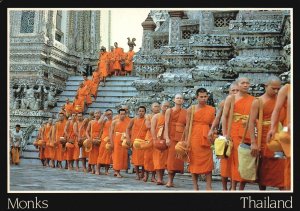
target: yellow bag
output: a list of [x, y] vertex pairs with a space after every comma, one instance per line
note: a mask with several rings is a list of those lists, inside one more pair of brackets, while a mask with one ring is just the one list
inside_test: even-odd
[[227, 141], [225, 137], [223, 136], [219, 136], [219, 137], [215, 139], [214, 144], [215, 153], [218, 158], [224, 158], [225, 156], [227, 143], [226, 143]]
[[238, 170], [240, 174], [241, 178], [245, 179], [246, 180], [255, 181], [257, 178], [258, 157], [253, 157], [251, 154], [251, 150], [249, 145], [242, 143], [241, 143], [238, 148]]

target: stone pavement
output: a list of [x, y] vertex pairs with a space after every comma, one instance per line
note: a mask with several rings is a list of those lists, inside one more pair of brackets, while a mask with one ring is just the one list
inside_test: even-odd
[[[58, 192], [62, 191], [79, 192], [91, 191], [100, 192], [118, 192], [122, 191], [129, 192], [141, 192], [139, 191], [148, 192], [154, 191], [165, 192], [175, 192], [192, 191], [193, 193], [192, 180], [190, 174], [177, 174], [174, 180], [175, 188], [169, 188], [150, 182], [150, 176], [148, 182], [139, 181], [135, 180], [135, 175], [120, 171], [124, 178], [117, 178], [113, 176], [113, 170], [109, 170], [110, 175], [107, 176], [103, 174], [99, 175], [95, 175], [90, 173], [85, 173], [81, 171], [78, 172], [74, 170], [70, 171], [64, 169], [60, 169], [45, 167], [39, 165], [21, 164], [18, 166], [10, 166], [10, 191], [51, 191]], [[221, 181], [216, 178], [215, 177], [212, 185], [214, 191], [222, 191]], [[246, 184], [246, 191], [259, 190], [256, 184]], [[200, 191], [205, 191], [205, 181], [199, 181], [199, 185]], [[268, 191], [277, 190], [273, 188], [269, 188]], [[167, 180], [167, 175], [164, 175], [165, 181]], [[101, 169], [102, 173], [105, 171]]]

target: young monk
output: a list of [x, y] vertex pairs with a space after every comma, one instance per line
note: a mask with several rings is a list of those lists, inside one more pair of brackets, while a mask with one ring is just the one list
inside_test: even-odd
[[183, 102], [184, 102], [183, 97], [181, 94], [176, 94], [174, 99], [175, 105], [173, 108], [169, 108], [166, 112], [165, 117], [165, 130], [164, 132], [166, 140], [166, 143], [169, 148], [168, 149], [167, 167], [168, 173], [168, 181], [166, 185], [166, 187], [171, 188], [169, 187], [174, 187], [174, 185], [173, 181], [176, 173], [183, 173], [184, 169], [184, 162], [181, 160], [176, 158], [176, 154], [175, 147], [178, 141], [182, 141], [183, 140], [184, 130], [186, 123], [186, 116], [187, 112], [186, 110], [182, 108]]
[[89, 153], [89, 160], [88, 162], [91, 166], [92, 172], [90, 173], [94, 174], [98, 174], [99, 175], [100, 173], [97, 168], [95, 171], [95, 165], [97, 164], [97, 160], [99, 153], [99, 149], [100, 145], [98, 145], [97, 140], [100, 140], [100, 135], [101, 125], [99, 122], [100, 117], [101, 113], [100, 110], [96, 110], [94, 114], [95, 116], [95, 120], [91, 120], [88, 124], [86, 132], [87, 139], [89, 139], [93, 144], [92, 149]]
[[[238, 170], [238, 147], [242, 139], [248, 120], [252, 102], [255, 98], [247, 93], [250, 86], [249, 79], [245, 77], [241, 77], [236, 80], [237, 84], [238, 82], [239, 92], [235, 96], [231, 95], [227, 96], [225, 101], [224, 108], [222, 116], [222, 128], [223, 136], [227, 137], [231, 137], [233, 144], [232, 152], [229, 158], [231, 168], [232, 184], [231, 190], [236, 190], [237, 183], [240, 182], [239, 190], [244, 190], [245, 185], [245, 181], [241, 177]], [[234, 102], [233, 119], [231, 129], [231, 134], [227, 134], [228, 121], [231, 102], [234, 98]], [[250, 145], [250, 135], [248, 130], [244, 142]]]
[[[151, 130], [152, 138], [153, 142], [157, 141], [158, 138], [164, 138], [163, 135], [163, 130], [165, 123], [165, 114], [166, 110], [170, 107], [170, 103], [167, 101], [163, 101], [161, 105], [161, 112], [158, 114], [156, 114], [152, 117], [151, 122]], [[154, 169], [156, 170], [157, 178], [157, 185], [165, 185], [163, 178], [164, 173], [167, 164], [168, 150], [161, 150], [154, 148], [153, 151], [153, 159]], [[161, 134], [157, 134], [159, 133], [159, 130]]]
[[105, 139], [109, 138], [109, 131], [112, 123], [113, 113], [111, 109], [107, 109], [103, 115], [101, 117], [99, 121], [100, 121], [102, 129], [101, 140], [101, 144], [99, 149], [99, 153], [97, 161], [97, 167], [100, 173], [100, 166], [103, 165], [104, 165], [105, 169], [105, 175], [106, 175], [110, 174], [108, 172], [110, 165], [112, 162], [112, 153], [105, 148], [106, 143]]
[[[145, 140], [145, 137], [147, 132], [147, 128], [145, 123], [146, 119], [145, 120], [146, 107], [142, 106], [139, 106], [138, 111], [138, 116], [132, 119], [131, 120], [127, 128], [126, 133], [127, 140], [133, 143], [135, 139], [141, 139]], [[135, 170], [136, 174], [136, 180], [139, 180], [144, 177], [144, 150], [140, 149], [135, 149], [133, 146], [132, 158], [132, 162], [134, 165]], [[139, 170], [140, 166], [141, 168], [141, 175], [140, 177]]]
[[[118, 114], [119, 112], [119, 118], [118, 118], [112, 122], [110, 131], [109, 135], [110, 139], [110, 142], [113, 148], [113, 162], [114, 176], [122, 179], [122, 175], [120, 174], [120, 170], [127, 170], [128, 160], [127, 162], [128, 156], [128, 150], [122, 147], [121, 144], [121, 137], [126, 133], [126, 129], [129, 123], [125, 120], [126, 116], [126, 110], [124, 109], [119, 109]], [[129, 140], [126, 141], [129, 143]]]
[[[211, 106], [207, 105], [208, 95], [206, 88], [199, 88], [196, 92], [198, 103], [194, 108], [193, 120], [191, 123], [190, 121], [192, 113], [192, 105], [187, 111], [185, 134], [186, 134], [185, 139], [188, 147], [190, 147], [190, 162], [189, 169], [191, 173], [193, 181], [194, 190], [199, 190], [198, 183], [198, 178], [199, 174], [205, 174], [206, 182], [206, 190], [213, 190], [211, 185], [212, 181], [212, 171], [214, 167], [213, 162], [213, 153], [211, 149], [211, 145], [214, 141], [208, 135], [210, 128], [215, 116], [215, 109]], [[191, 128], [191, 135], [192, 136], [188, 137], [190, 126]]]
[[[144, 182], [147, 182], [150, 171], [152, 175], [151, 179], [151, 182], [157, 182], [155, 177], [155, 173], [153, 161], [153, 147], [144, 150], [144, 163], [145, 175], [143, 179]], [[152, 117], [160, 111], [160, 105], [157, 102], [153, 103], [152, 102], [151, 109], [152, 113], [146, 116], [146, 125], [148, 129], [145, 139], [149, 141], [153, 142], [151, 132], [151, 121]]]
[[57, 145], [56, 151], [55, 154], [55, 161], [56, 159], [58, 163], [57, 163], [59, 168], [62, 169], [62, 162], [64, 158], [63, 157], [64, 153], [62, 144], [60, 142], [60, 137], [64, 137], [64, 129], [67, 121], [65, 117], [64, 113], [60, 112], [59, 115], [59, 121], [56, 122], [53, 133], [55, 134], [55, 141]]

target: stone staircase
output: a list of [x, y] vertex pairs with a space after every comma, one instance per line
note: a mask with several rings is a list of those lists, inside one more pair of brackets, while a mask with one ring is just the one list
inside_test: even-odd
[[[115, 105], [120, 102], [136, 95], [137, 93], [136, 89], [131, 85], [134, 80], [138, 79], [138, 77], [129, 77], [119, 76], [117, 77], [112, 77], [107, 79], [105, 87], [99, 86], [98, 91], [98, 96], [95, 102], [92, 97], [93, 103], [87, 108], [86, 115], [90, 110], [100, 109], [103, 113], [107, 108], [112, 109], [115, 115], [117, 114], [117, 109], [116, 111]], [[58, 96], [57, 106], [51, 110], [54, 116], [56, 117], [63, 104], [65, 104], [66, 98], [69, 98], [72, 103], [73, 99], [79, 86], [83, 79], [82, 76], [71, 76], [66, 83], [66, 87], [64, 91]], [[31, 144], [36, 138], [38, 130], [37, 128], [32, 134], [28, 143], [25, 150], [21, 153], [21, 163], [42, 165], [39, 159], [39, 151]]]
[[[117, 112], [116, 107], [115, 109], [116, 104], [131, 97], [136, 96], [137, 90], [131, 85], [133, 81], [137, 80], [139, 77], [131, 77], [120, 76], [116, 77], [112, 77], [108, 78], [106, 82], [105, 87], [99, 86], [98, 91], [98, 96], [95, 102], [92, 97], [93, 103], [87, 108], [86, 115], [90, 110], [100, 109], [102, 113], [107, 109], [112, 109], [114, 114], [118, 113]], [[66, 83], [66, 87], [64, 91], [58, 96], [59, 98], [57, 102], [57, 106], [50, 111], [56, 116], [62, 106], [65, 104], [66, 98], [69, 98], [72, 103], [73, 100], [80, 83], [83, 81], [82, 76], [71, 76]]]

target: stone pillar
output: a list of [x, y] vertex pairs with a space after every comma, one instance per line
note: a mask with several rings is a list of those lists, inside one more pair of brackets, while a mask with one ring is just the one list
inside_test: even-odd
[[156, 26], [156, 25], [153, 20], [149, 12], [148, 16], [145, 21], [141, 24], [143, 28], [142, 48], [142, 52], [150, 52], [153, 48], [153, 39], [151, 37], [152, 32], [155, 30]]
[[169, 25], [169, 45], [176, 45], [180, 39], [180, 23], [182, 18], [184, 14], [184, 12], [182, 11], [169, 11], [170, 18]]
[[213, 31], [214, 23], [214, 18], [212, 12], [208, 11], [201, 11], [200, 18], [200, 22], [199, 33], [202, 34], [206, 34], [211, 33], [212, 29]]
[[275, 74], [278, 75], [286, 70], [286, 66], [283, 61], [285, 60], [281, 54], [282, 45], [281, 42], [283, 23], [283, 18], [282, 11], [272, 12], [272, 16], [265, 11], [260, 11], [250, 12], [240, 11], [237, 20], [230, 21], [229, 28], [229, 32], [231, 36], [231, 42], [236, 52], [237, 56], [229, 61], [228, 65], [238, 72], [240, 76], [244, 76], [250, 78], [251, 85], [254, 87], [251, 94], [256, 95], [262, 94], [260, 90], [255, 90], [256, 85], [263, 83], [263, 80], [271, 74]]

